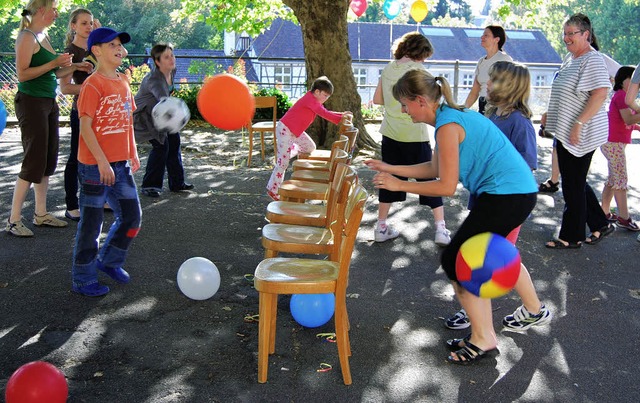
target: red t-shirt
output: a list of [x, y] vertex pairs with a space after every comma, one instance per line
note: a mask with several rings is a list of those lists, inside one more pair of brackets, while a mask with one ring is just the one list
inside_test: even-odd
[[[627, 104], [625, 103], [626, 91], [622, 90], [616, 90], [611, 100], [608, 113], [609, 123], [609, 130], [608, 141], [629, 144], [631, 143], [631, 137], [633, 126], [626, 125], [621, 115], [620, 111], [629, 108]], [[631, 114], [635, 114], [635, 111], [631, 110]]]
[[[134, 158], [136, 152], [133, 127], [133, 112], [136, 107], [128, 82], [122, 73], [116, 78], [110, 78], [96, 72], [88, 77], [82, 85], [78, 100], [78, 109], [79, 117], [87, 116], [92, 118], [92, 128], [100, 146], [109, 162], [125, 161]], [[86, 145], [81, 133], [79, 141], [78, 161], [86, 165], [96, 165], [97, 161]]]
[[307, 92], [304, 96], [297, 101], [285, 114], [280, 120], [296, 137], [299, 137], [311, 124], [317, 115], [335, 124], [339, 123], [342, 117], [342, 113], [327, 110], [314, 96], [312, 92]]

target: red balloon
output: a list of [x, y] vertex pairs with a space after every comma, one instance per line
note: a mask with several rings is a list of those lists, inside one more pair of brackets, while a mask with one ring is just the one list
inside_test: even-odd
[[68, 386], [64, 374], [52, 364], [41, 361], [35, 361], [22, 366], [13, 373], [6, 386], [5, 397], [7, 403], [39, 403], [43, 402], [52, 403], [66, 403], [68, 395]]
[[205, 120], [214, 126], [224, 130], [237, 130], [245, 126], [252, 121], [255, 111], [255, 100], [247, 84], [234, 75], [228, 74], [219, 74], [206, 80], [197, 97], [197, 103], [198, 109]]
[[356, 14], [357, 17], [360, 17], [366, 11], [367, 7], [367, 0], [352, 0], [350, 3], [350, 7], [352, 11]]

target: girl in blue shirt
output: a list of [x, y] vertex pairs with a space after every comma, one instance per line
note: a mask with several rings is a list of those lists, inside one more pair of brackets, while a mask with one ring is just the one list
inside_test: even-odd
[[[432, 196], [453, 196], [459, 180], [475, 199], [474, 206], [443, 253], [441, 261], [442, 267], [452, 283], [458, 299], [470, 319], [472, 334], [462, 339], [447, 340], [447, 345], [454, 350], [448, 358], [449, 363], [468, 364], [497, 351], [497, 341], [492, 319], [491, 300], [480, 298], [468, 292], [458, 283], [455, 271], [456, 256], [462, 244], [474, 235], [486, 232], [496, 233], [505, 237], [524, 222], [535, 206], [537, 186], [529, 167], [508, 139], [494, 124], [478, 113], [466, 110], [454, 102], [449, 83], [442, 77], [434, 77], [422, 70], [414, 70], [406, 73], [393, 87], [393, 95], [401, 103], [403, 112], [408, 114], [414, 122], [424, 122], [436, 128], [436, 144], [432, 161], [408, 166], [393, 166], [377, 160], [367, 160], [366, 165], [379, 172], [374, 176], [374, 187]], [[519, 309], [504, 319], [524, 323], [550, 319], [550, 314], [540, 303], [538, 313], [531, 313], [525, 309]], [[536, 293], [526, 268], [523, 264], [516, 288]], [[413, 182], [400, 180], [392, 175], [418, 179], [438, 178], [427, 182]], [[440, 103], [443, 96], [446, 102]]]

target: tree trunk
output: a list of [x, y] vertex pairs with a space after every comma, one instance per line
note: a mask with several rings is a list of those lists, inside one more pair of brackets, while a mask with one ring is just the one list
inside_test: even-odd
[[[347, 20], [349, 0], [283, 0], [283, 3], [292, 9], [299, 22], [302, 33], [308, 84], [312, 83], [314, 79], [323, 75], [328, 77], [334, 85], [334, 92], [325, 105], [328, 109], [336, 111], [352, 111], [354, 115], [354, 125], [360, 129], [357, 144], [358, 148], [375, 148], [380, 146], [367, 134], [361, 112], [361, 99], [358, 93], [352, 70], [352, 60], [349, 50]], [[330, 123], [323, 119], [316, 119], [307, 132], [316, 140], [318, 145], [328, 147], [337, 137], [337, 126]]]

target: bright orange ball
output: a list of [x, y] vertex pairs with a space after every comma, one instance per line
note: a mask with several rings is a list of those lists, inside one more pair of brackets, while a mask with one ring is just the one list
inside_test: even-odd
[[224, 130], [237, 130], [245, 126], [251, 122], [255, 112], [255, 100], [247, 84], [234, 75], [228, 74], [219, 74], [206, 80], [197, 97], [197, 103], [198, 109], [205, 120], [212, 125]]

